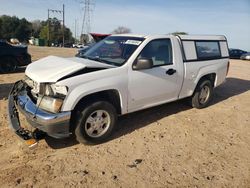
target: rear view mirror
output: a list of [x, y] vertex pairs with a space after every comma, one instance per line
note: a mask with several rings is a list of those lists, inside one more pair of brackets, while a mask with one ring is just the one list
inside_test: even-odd
[[142, 58], [138, 58], [140, 59], [137, 59], [133, 66], [134, 71], [135, 70], [138, 70], [149, 69], [153, 67], [153, 63], [152, 59]]

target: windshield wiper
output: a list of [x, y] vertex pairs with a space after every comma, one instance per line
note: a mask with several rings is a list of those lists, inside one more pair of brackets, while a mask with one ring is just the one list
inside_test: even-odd
[[105, 63], [105, 61], [98, 57], [87, 57], [88, 59], [100, 62]]
[[82, 55], [83, 58], [95, 61], [107, 64], [117, 66], [115, 63], [105, 60], [97, 56], [96, 57], [92, 57], [84, 55], [83, 57]]
[[88, 59], [89, 59], [88, 56], [84, 55], [82, 55], [81, 58]]
[[92, 57], [84, 55], [80, 57], [82, 57], [83, 58], [96, 61], [101, 62], [103, 62], [102, 59], [101, 59], [98, 57]]

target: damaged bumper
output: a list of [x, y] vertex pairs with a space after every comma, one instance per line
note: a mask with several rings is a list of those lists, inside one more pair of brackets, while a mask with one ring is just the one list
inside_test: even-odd
[[19, 111], [24, 114], [27, 120], [31, 126], [46, 133], [50, 136], [56, 138], [61, 138], [69, 136], [69, 129], [71, 112], [52, 113], [39, 109], [29, 96], [27, 90], [26, 84], [22, 81], [17, 81], [14, 85], [9, 95], [8, 100], [8, 114], [10, 126], [15, 132], [19, 136], [25, 140], [35, 139], [33, 133], [21, 127], [19, 116]]

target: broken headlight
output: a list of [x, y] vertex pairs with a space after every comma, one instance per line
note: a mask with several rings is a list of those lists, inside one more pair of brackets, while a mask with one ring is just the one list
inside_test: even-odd
[[44, 90], [44, 94], [47, 96], [66, 96], [68, 91], [68, 88], [65, 86], [58, 85], [54, 84], [46, 84]]
[[38, 97], [37, 106], [42, 109], [53, 113], [58, 113], [60, 110], [63, 103], [63, 100], [58, 98], [54, 98], [46, 96], [44, 96], [40, 97], [42, 96]]
[[40, 95], [38, 98], [37, 102], [37, 106], [38, 106], [42, 109], [50, 112], [57, 113], [59, 112], [62, 106], [63, 102], [64, 99], [68, 91], [68, 89], [66, 86], [62, 86], [53, 84], [45, 84], [43, 88], [44, 90], [44, 95]]

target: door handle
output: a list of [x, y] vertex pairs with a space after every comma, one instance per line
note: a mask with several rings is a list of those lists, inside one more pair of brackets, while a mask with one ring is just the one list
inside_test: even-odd
[[170, 68], [172, 69], [168, 69], [166, 72], [166, 74], [171, 75], [172, 75], [177, 72], [175, 71], [177, 70]]

